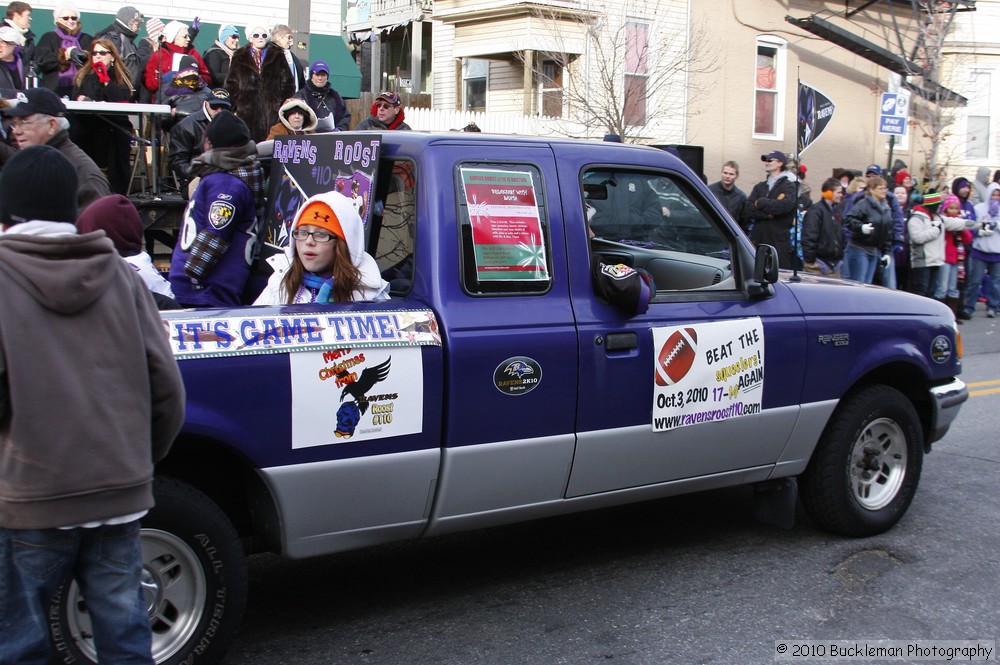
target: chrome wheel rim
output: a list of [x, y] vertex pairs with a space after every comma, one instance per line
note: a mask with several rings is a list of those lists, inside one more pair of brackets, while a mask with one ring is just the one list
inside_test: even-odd
[[907, 461], [907, 444], [905, 435], [898, 423], [890, 419], [880, 418], [867, 425], [853, 445], [850, 462], [850, 480], [853, 495], [862, 507], [869, 510], [879, 510], [890, 504], [897, 495], [905, 477]]
[[[156, 663], [165, 662], [190, 641], [202, 618], [205, 609], [207, 584], [204, 571], [194, 550], [181, 539], [170, 533], [153, 529], [141, 529], [141, 545], [143, 560], [141, 587], [152, 630], [152, 653]], [[92, 625], [83, 596], [74, 580], [67, 591], [67, 628], [72, 640], [83, 655], [96, 663], [97, 655], [93, 640]]]

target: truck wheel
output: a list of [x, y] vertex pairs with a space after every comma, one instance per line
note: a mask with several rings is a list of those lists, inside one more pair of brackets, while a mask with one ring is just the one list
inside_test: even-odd
[[894, 388], [879, 385], [867, 388], [853, 395], [837, 408], [800, 480], [802, 502], [808, 514], [823, 529], [846, 536], [863, 537], [882, 533], [897, 523], [909, 507], [917, 488], [922, 467], [923, 433], [917, 413], [908, 399]]
[[[153, 633], [152, 650], [157, 665], [193, 665], [219, 662], [239, 628], [246, 605], [247, 581], [246, 563], [238, 535], [222, 511], [205, 495], [184, 483], [170, 478], [157, 478], [154, 487], [156, 505], [142, 520], [141, 540], [144, 565], [142, 584]], [[54, 663], [83, 665], [97, 662], [86, 603], [75, 582], [71, 581], [60, 589], [49, 612]]]

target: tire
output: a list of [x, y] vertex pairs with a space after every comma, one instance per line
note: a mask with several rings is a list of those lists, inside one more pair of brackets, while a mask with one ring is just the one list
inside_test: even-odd
[[[153, 657], [158, 665], [203, 665], [220, 661], [240, 626], [246, 606], [247, 590], [246, 560], [237, 534], [225, 515], [207, 496], [188, 485], [172, 478], [157, 478], [154, 485], [156, 505], [142, 520], [143, 590], [148, 605], [153, 633]], [[50, 633], [52, 637], [52, 662], [67, 665], [88, 665], [97, 662], [85, 603], [75, 582], [70, 580], [57, 594], [49, 611]]]
[[923, 451], [923, 431], [914, 406], [901, 392], [888, 386], [879, 385], [866, 388], [849, 397], [838, 407], [827, 426], [805, 471], [799, 480], [802, 502], [809, 515], [822, 529], [845, 536], [864, 537], [879, 534], [894, 526], [906, 512], [916, 492], [922, 467]]

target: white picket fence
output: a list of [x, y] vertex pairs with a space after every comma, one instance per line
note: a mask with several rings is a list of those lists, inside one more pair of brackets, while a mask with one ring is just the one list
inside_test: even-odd
[[533, 117], [509, 113], [488, 113], [420, 108], [406, 108], [406, 123], [415, 130], [430, 131], [443, 131], [460, 130], [473, 122], [485, 133], [542, 136], [571, 136], [577, 138], [601, 138], [603, 134], [588, 134], [587, 128], [581, 124], [555, 118]]

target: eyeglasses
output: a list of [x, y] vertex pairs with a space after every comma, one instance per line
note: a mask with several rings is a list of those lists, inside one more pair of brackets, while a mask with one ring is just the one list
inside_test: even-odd
[[306, 241], [310, 236], [317, 243], [323, 244], [331, 242], [335, 236], [327, 231], [316, 231], [310, 232], [303, 229], [297, 229], [292, 232], [292, 236], [295, 240], [302, 241]]
[[78, 16], [63, 16], [58, 18], [62, 19], [61, 20], [69, 22], [72, 21], [78, 21]]
[[37, 120], [42, 119], [37, 116], [28, 116], [24, 118], [14, 119], [11, 124], [13, 129], [21, 129], [28, 125], [36, 122]]
[[395, 108], [395, 106], [386, 102], [377, 102], [376, 104], [376, 108], [381, 109], [388, 109]]
[[111, 55], [111, 51], [96, 50], [92, 50], [91, 53], [92, 55], [97, 56]]
[[254, 33], [250, 36], [255, 39], [263, 38], [267, 38], [269, 34], [265, 33]]

